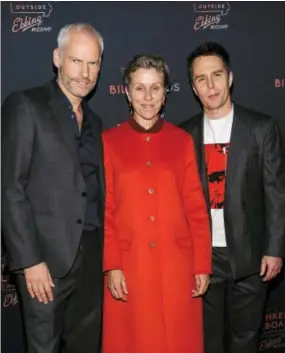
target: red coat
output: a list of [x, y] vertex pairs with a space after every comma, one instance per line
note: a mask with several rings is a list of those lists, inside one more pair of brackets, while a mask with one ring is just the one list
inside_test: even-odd
[[195, 286], [193, 274], [211, 273], [211, 240], [208, 214], [197, 169], [192, 138], [182, 130], [166, 121], [158, 133], [139, 133], [127, 122], [105, 132], [103, 137], [104, 145], [106, 176], [106, 204], [105, 227], [104, 270], [115, 269], [122, 269], [125, 275], [129, 293], [127, 302], [118, 301], [112, 297], [106, 286], [104, 304], [103, 353], [203, 353], [202, 307], [201, 298], [192, 299], [192, 290]]

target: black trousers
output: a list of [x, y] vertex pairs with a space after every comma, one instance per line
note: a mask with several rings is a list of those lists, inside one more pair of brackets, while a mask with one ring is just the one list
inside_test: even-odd
[[234, 280], [230, 267], [227, 248], [213, 248], [213, 273], [208, 292], [205, 294], [203, 302], [205, 353], [258, 353], [259, 335], [262, 324], [267, 294], [268, 285], [262, 281], [259, 274], [255, 274], [239, 280]]
[[103, 284], [102, 261], [102, 235], [99, 230], [91, 232], [83, 232], [81, 241], [75, 261], [72, 267], [66, 277], [59, 279], [54, 279], [55, 288], [53, 290], [54, 296], [54, 300], [47, 304], [39, 303], [36, 299], [32, 299], [27, 291], [24, 275], [18, 275], [17, 280], [27, 340], [27, 353], [100, 353]]

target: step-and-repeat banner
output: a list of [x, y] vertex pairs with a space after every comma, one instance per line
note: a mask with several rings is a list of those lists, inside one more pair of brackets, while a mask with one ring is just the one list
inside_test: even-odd
[[[55, 46], [57, 34], [61, 27], [72, 22], [89, 22], [101, 32], [105, 41], [105, 50], [99, 83], [95, 93], [90, 102], [92, 107], [102, 119], [106, 129], [128, 118], [128, 109], [122, 84], [122, 74], [125, 66], [133, 55], [143, 52], [155, 53], [164, 57], [170, 68], [172, 83], [172, 91], [169, 95], [165, 113], [165, 119], [177, 124], [187, 119], [199, 111], [199, 106], [194, 97], [188, 82], [186, 64], [186, 56], [203, 40], [216, 40], [227, 48], [231, 56], [234, 75], [234, 100], [240, 104], [273, 116], [277, 119], [285, 138], [285, 7], [285, 2], [147, 2], [82, 2], [56, 1], [22, 2], [14, 1], [1, 3], [2, 15], [2, 51], [1, 55], [2, 103], [7, 95], [12, 91], [43, 84], [53, 76], [52, 53]], [[285, 283], [283, 275], [272, 283], [264, 319], [264, 325], [260, 340], [260, 352], [274, 353], [285, 352]], [[12, 276], [6, 273], [5, 254], [2, 259], [2, 348], [4, 353], [24, 353], [23, 330], [19, 308], [18, 298]]]

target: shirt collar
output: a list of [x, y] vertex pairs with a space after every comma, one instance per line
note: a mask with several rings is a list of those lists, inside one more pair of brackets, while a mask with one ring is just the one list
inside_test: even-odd
[[139, 124], [137, 122], [133, 117], [129, 117], [131, 118], [127, 121], [133, 130], [140, 133], [158, 133], [162, 128], [164, 124], [164, 120], [161, 118], [158, 119], [155, 123], [150, 129], [146, 129], [144, 128]]
[[226, 121], [230, 119], [231, 120], [233, 120], [234, 112], [234, 104], [232, 103], [231, 109], [229, 113], [225, 116], [224, 116], [219, 119], [209, 119], [204, 112], [204, 122], [207, 119], [213, 121], [215, 124], [215, 122], [219, 122]]

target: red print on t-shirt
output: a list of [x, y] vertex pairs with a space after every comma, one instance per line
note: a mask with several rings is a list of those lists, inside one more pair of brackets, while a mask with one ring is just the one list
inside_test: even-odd
[[205, 153], [206, 171], [208, 179], [208, 184], [210, 201], [211, 209], [224, 209], [225, 182], [226, 170], [229, 148], [230, 143], [222, 143], [220, 144], [205, 144], [204, 147]]

